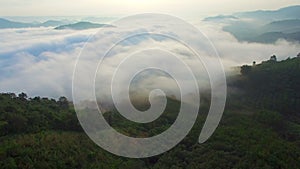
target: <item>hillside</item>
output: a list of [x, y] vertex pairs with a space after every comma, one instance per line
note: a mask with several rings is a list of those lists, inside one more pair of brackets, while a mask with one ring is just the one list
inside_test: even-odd
[[273, 43], [280, 39], [284, 39], [288, 41], [296, 42], [300, 42], [300, 20], [296, 19], [292, 19], [294, 20], [285, 20], [275, 21], [265, 25], [261, 26], [255, 26], [255, 24], [239, 22], [237, 22], [231, 25], [226, 26], [222, 29], [224, 30], [231, 33], [232, 34], [239, 40], [244, 41], [254, 42], [267, 43]]
[[[227, 105], [221, 123], [211, 138], [205, 144], [199, 144], [198, 139], [209, 105], [209, 99], [203, 97], [198, 119], [194, 127], [188, 135], [181, 143], [171, 150], [158, 156], [142, 159], [131, 159], [118, 157], [107, 152], [95, 145], [85, 134], [79, 125], [71, 103], [64, 96], [57, 100], [37, 97], [29, 98], [23, 93], [16, 95], [12, 93], [0, 93], [0, 169], [25, 168], [95, 168], [154, 169], [187, 168], [191, 169], [198, 168], [212, 169], [219, 168], [225, 169], [238, 168], [300, 168], [300, 91], [299, 93], [300, 58], [293, 58], [282, 61], [268, 61], [252, 66], [245, 65], [241, 67], [241, 74], [230, 78], [228, 86], [229, 90]], [[146, 137], [153, 136], [166, 130], [175, 121], [181, 102], [169, 98], [167, 108], [160, 118], [148, 124], [137, 124], [129, 121], [120, 115], [117, 111], [113, 110], [104, 114], [109, 124], [121, 133], [131, 136]]]
[[291, 20], [281, 20], [272, 22], [260, 28], [261, 33], [262, 32], [266, 32], [271, 30], [275, 32], [283, 32], [288, 33], [300, 31], [300, 19], [293, 19]]
[[231, 84], [229, 84], [237, 87], [242, 90], [244, 94], [242, 98], [250, 105], [256, 107], [261, 108], [265, 108], [277, 111], [287, 115], [296, 115], [300, 118], [300, 58], [289, 58], [282, 61], [275, 61], [269, 60], [253, 66], [249, 66], [245, 65], [241, 67], [241, 71], [242, 75], [238, 79]]
[[299, 21], [300, 16], [298, 11], [300, 11], [300, 6], [290, 6], [282, 9], [270, 11], [262, 11], [264, 10], [245, 12], [235, 13], [231, 15], [227, 16], [220, 15], [218, 16], [205, 18], [204, 21], [209, 22], [223, 23], [224, 25], [223, 30], [232, 34], [237, 40], [242, 41], [252, 42], [267, 43], [275, 43], [277, 40], [282, 39], [293, 42], [300, 42], [300, 19]]

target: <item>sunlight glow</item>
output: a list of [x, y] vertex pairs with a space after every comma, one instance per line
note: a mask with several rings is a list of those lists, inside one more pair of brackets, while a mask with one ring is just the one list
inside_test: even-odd
[[50, 1], [30, 0], [25, 1], [19, 0], [0, 0], [0, 16], [64, 16], [97, 15], [129, 15], [139, 13], [165, 13], [178, 16], [184, 16], [188, 15], [193, 16], [206, 15], [229, 14], [233, 12], [260, 9], [276, 9], [287, 6], [299, 4], [299, 0], [272, 0], [272, 4], [268, 1], [252, 0], [245, 0], [241, 1], [237, 0], [224, 0], [220, 1], [214, 0], [209, 1], [205, 0], [184, 0], [186, 1], [178, 0], [79, 0], [75, 1], [71, 0], [54, 0]]

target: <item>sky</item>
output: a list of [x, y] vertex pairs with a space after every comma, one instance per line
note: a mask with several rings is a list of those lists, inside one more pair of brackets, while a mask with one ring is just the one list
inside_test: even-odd
[[207, 16], [221, 14], [228, 14], [239, 11], [245, 11], [261, 9], [269, 10], [276, 9], [292, 5], [299, 4], [299, 0], [270, 0], [266, 1], [258, 0], [209, 0], [154, 0], [75, 0], [25, 0], [0, 0], [0, 16], [93, 16], [91, 15], [100, 16], [122, 16], [140, 13], [162, 13], [174, 15], [180, 17]]

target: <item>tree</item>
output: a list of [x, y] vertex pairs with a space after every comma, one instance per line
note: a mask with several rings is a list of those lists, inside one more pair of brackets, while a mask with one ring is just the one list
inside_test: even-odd
[[22, 93], [19, 94], [18, 97], [23, 100], [26, 100], [27, 98], [27, 94], [26, 94], [22, 92]]
[[38, 96], [36, 97], [35, 97], [32, 99], [31, 100], [35, 101], [40, 102], [41, 98]]
[[62, 96], [61, 96], [58, 101], [58, 103], [61, 107], [66, 108], [68, 108], [69, 104], [69, 102], [66, 97]]
[[242, 75], [248, 75], [251, 71], [251, 66], [245, 65], [242, 66], [240, 71]]
[[15, 93], [3, 93], [1, 95], [3, 96], [7, 96], [11, 98], [16, 98], [16, 97]]
[[8, 133], [12, 132], [14, 133], [18, 133], [22, 132], [26, 130], [27, 122], [27, 118], [22, 115], [14, 113], [10, 113], [6, 115], [8, 117], [6, 117], [8, 124], [6, 129]]
[[277, 58], [276, 55], [274, 55], [270, 57], [270, 61], [272, 61], [277, 62]]

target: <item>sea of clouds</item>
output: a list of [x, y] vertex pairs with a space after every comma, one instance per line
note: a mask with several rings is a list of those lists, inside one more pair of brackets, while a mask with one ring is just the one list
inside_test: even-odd
[[[27, 93], [30, 97], [38, 96], [45, 97], [57, 98], [61, 96], [67, 96], [70, 100], [72, 97], [72, 82], [73, 74], [77, 59], [87, 40], [98, 31], [98, 29], [80, 30], [55, 30], [50, 27], [43, 27], [39, 28], [0, 29], [0, 92], [13, 92], [18, 93], [23, 92]], [[295, 56], [299, 52], [300, 44], [279, 40], [273, 44], [250, 43], [237, 41], [232, 35], [226, 32], [222, 31], [222, 25], [211, 23], [195, 22], [194, 24], [211, 42], [215, 47], [220, 57], [227, 74], [232, 73], [232, 67], [239, 66], [243, 64], [252, 64], [253, 61], [259, 62], [269, 59], [271, 55], [276, 54], [277, 58], [280, 60]], [[200, 66], [189, 57], [190, 53], [179, 46], [168, 40], [155, 38], [149, 39], [145, 38], [123, 45], [116, 50], [118, 52], [111, 54], [115, 57], [110, 57], [106, 62], [101, 71], [103, 75], [112, 73], [112, 67], [117, 66], [113, 63], [127, 56], [121, 52], [128, 48], [140, 49], [154, 42], [164, 47], [170, 47], [189, 63], [194, 68], [199, 67], [202, 71], [204, 66]], [[151, 80], [152, 76], [147, 75], [148, 79], [140, 80], [141, 85], [135, 88], [141, 88], [144, 86], [154, 86], [153, 81], [157, 81], [163, 88], [176, 87], [175, 83], [164, 75], [157, 76], [155, 80]], [[107, 45], [111, 44], [109, 37], [106, 41]], [[109, 31], [117, 31], [116, 27]], [[101, 45], [97, 50], [102, 50]], [[175, 65], [169, 65], [171, 68]], [[157, 26], [156, 29], [161, 29]]]

